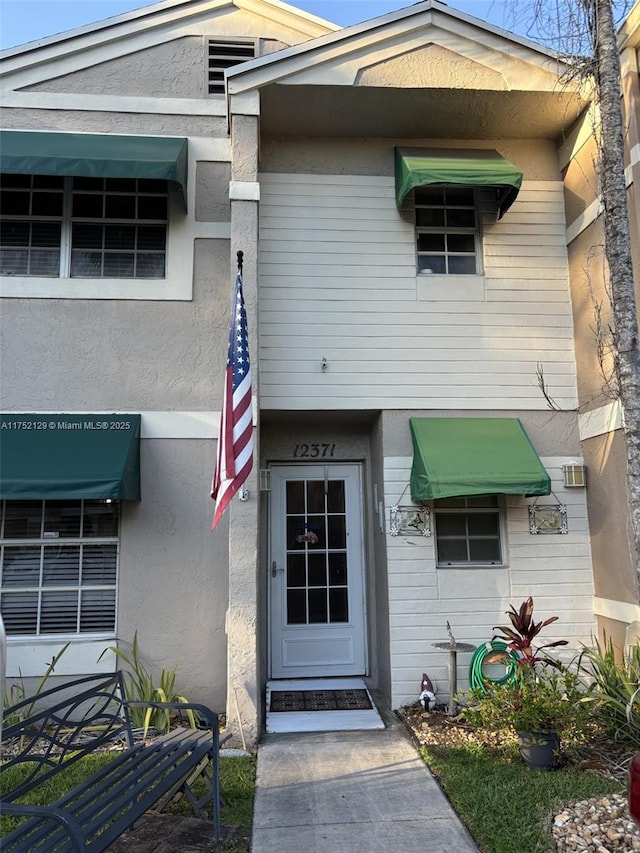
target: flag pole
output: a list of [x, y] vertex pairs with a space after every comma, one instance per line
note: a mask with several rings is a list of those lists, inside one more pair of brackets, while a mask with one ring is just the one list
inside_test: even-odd
[[[237, 249], [236, 256], [238, 260], [238, 275], [242, 278], [242, 268], [244, 257], [244, 253], [241, 249]], [[249, 500], [249, 491], [248, 493], [247, 488], [244, 484], [240, 486], [240, 490], [238, 493], [238, 500], [245, 501]], [[241, 717], [238, 713], [238, 719]], [[236, 702], [238, 701], [236, 697]]]
[[[243, 256], [244, 254], [242, 250], [237, 250], [237, 271], [239, 276], [243, 277]], [[248, 491], [243, 483], [238, 493], [238, 497], [240, 501], [245, 502], [248, 500]]]
[[253, 466], [253, 408], [247, 320], [242, 289], [243, 251], [237, 251], [238, 268], [232, 300], [228, 350], [223, 389], [223, 397], [216, 463], [212, 482], [211, 495], [216, 503], [212, 525], [212, 531], [216, 527], [230, 501], [236, 493], [241, 501], [248, 501], [249, 493], [244, 484]]

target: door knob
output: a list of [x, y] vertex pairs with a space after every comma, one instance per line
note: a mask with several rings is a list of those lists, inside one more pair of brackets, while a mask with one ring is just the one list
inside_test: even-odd
[[271, 574], [273, 578], [275, 578], [279, 572], [284, 572], [284, 568], [278, 568], [276, 561], [272, 562]]

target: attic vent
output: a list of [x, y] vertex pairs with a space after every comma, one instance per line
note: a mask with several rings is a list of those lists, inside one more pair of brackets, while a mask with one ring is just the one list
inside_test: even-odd
[[254, 58], [255, 54], [255, 44], [251, 42], [218, 42], [210, 40], [208, 44], [208, 94], [225, 94], [224, 77], [224, 70], [231, 67]]

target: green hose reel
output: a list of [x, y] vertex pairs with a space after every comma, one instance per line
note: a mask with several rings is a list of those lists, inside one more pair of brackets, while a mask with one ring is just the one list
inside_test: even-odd
[[[469, 681], [471, 688], [486, 692], [488, 685], [504, 684], [515, 679], [518, 668], [518, 656], [516, 652], [509, 649], [506, 642], [498, 640], [486, 642], [478, 647], [471, 659], [469, 673]], [[485, 667], [499, 665], [504, 668], [504, 674], [499, 677], [493, 677], [485, 671]]]

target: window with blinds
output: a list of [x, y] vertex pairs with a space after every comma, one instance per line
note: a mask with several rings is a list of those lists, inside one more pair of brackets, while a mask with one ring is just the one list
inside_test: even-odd
[[0, 275], [72, 278], [128, 278], [159, 279], [165, 277], [168, 218], [168, 181], [149, 179], [67, 177], [52, 175], [1, 174], [0, 182]]
[[255, 42], [221, 42], [210, 40], [208, 44], [208, 94], [225, 94], [224, 70], [254, 58], [255, 54]]
[[119, 503], [100, 500], [48, 500], [44, 501], [2, 501], [0, 552], [1, 585], [0, 590], [0, 608], [7, 634], [25, 636], [115, 634], [119, 529]]

